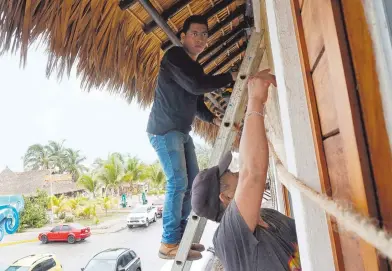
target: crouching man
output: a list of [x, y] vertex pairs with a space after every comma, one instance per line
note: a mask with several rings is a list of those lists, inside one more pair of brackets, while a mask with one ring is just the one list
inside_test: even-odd
[[198, 215], [220, 223], [213, 238], [216, 254], [222, 263], [225, 271], [301, 271], [294, 220], [272, 209], [260, 208], [266, 180], [269, 154], [264, 121], [264, 106], [267, 100], [270, 83], [276, 86], [275, 77], [269, 73], [269, 70], [264, 70], [251, 77], [248, 83], [248, 89], [249, 97], [243, 133], [240, 144], [240, 171], [236, 173], [231, 172], [228, 168], [233, 157], [230, 152], [223, 156], [218, 165], [200, 172], [194, 180], [192, 192], [192, 208]]

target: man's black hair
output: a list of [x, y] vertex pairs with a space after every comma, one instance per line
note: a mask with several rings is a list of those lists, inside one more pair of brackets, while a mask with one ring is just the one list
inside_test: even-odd
[[208, 21], [206, 17], [202, 15], [193, 15], [189, 17], [185, 20], [183, 27], [182, 32], [185, 33], [190, 29], [191, 24], [195, 23], [198, 24], [206, 25], [208, 30]]

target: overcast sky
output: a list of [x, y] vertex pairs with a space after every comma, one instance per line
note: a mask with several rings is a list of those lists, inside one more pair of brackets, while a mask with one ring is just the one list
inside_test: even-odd
[[[46, 62], [47, 58], [43, 51], [37, 51], [31, 50], [29, 53], [26, 68], [22, 70], [19, 65], [19, 56], [4, 55], [0, 57], [0, 157], [0, 171], [7, 166], [13, 171], [23, 171], [22, 157], [30, 145], [38, 143], [45, 144], [50, 140], [66, 140], [65, 146], [80, 150], [88, 158], [87, 163], [91, 163], [97, 157], [105, 158], [111, 152], [129, 153], [137, 156], [148, 163], [154, 161], [157, 157], [145, 133], [149, 110], [141, 110], [136, 103], [129, 104], [121, 98], [111, 95], [107, 92], [95, 90], [89, 93], [80, 89], [80, 82], [74, 73], [69, 80], [66, 76], [60, 83], [54, 75], [48, 80], [45, 75]], [[196, 137], [195, 142], [203, 144], [203, 140]]]

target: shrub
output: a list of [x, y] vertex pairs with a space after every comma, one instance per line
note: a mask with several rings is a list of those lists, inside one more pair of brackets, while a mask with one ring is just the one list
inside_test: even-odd
[[65, 212], [61, 212], [58, 217], [60, 218], [58, 219], [64, 220], [66, 217], [66, 213]]
[[64, 220], [65, 223], [70, 223], [74, 222], [74, 217], [72, 216], [66, 216]]
[[46, 210], [48, 200], [48, 196], [46, 192], [42, 191], [37, 191], [37, 197], [24, 197], [25, 204], [24, 209], [20, 214], [20, 225], [18, 231], [22, 231], [27, 228], [38, 228], [44, 226], [48, 221]]

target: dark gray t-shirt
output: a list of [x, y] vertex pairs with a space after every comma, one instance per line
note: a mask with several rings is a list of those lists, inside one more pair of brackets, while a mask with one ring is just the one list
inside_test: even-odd
[[260, 213], [262, 218], [269, 226], [267, 229], [257, 225], [254, 233], [252, 233], [240, 213], [234, 199], [228, 207], [223, 216], [220, 224], [215, 233], [213, 240], [216, 254], [222, 263], [225, 271], [301, 271], [295, 225], [294, 220], [273, 209], [261, 208]]

